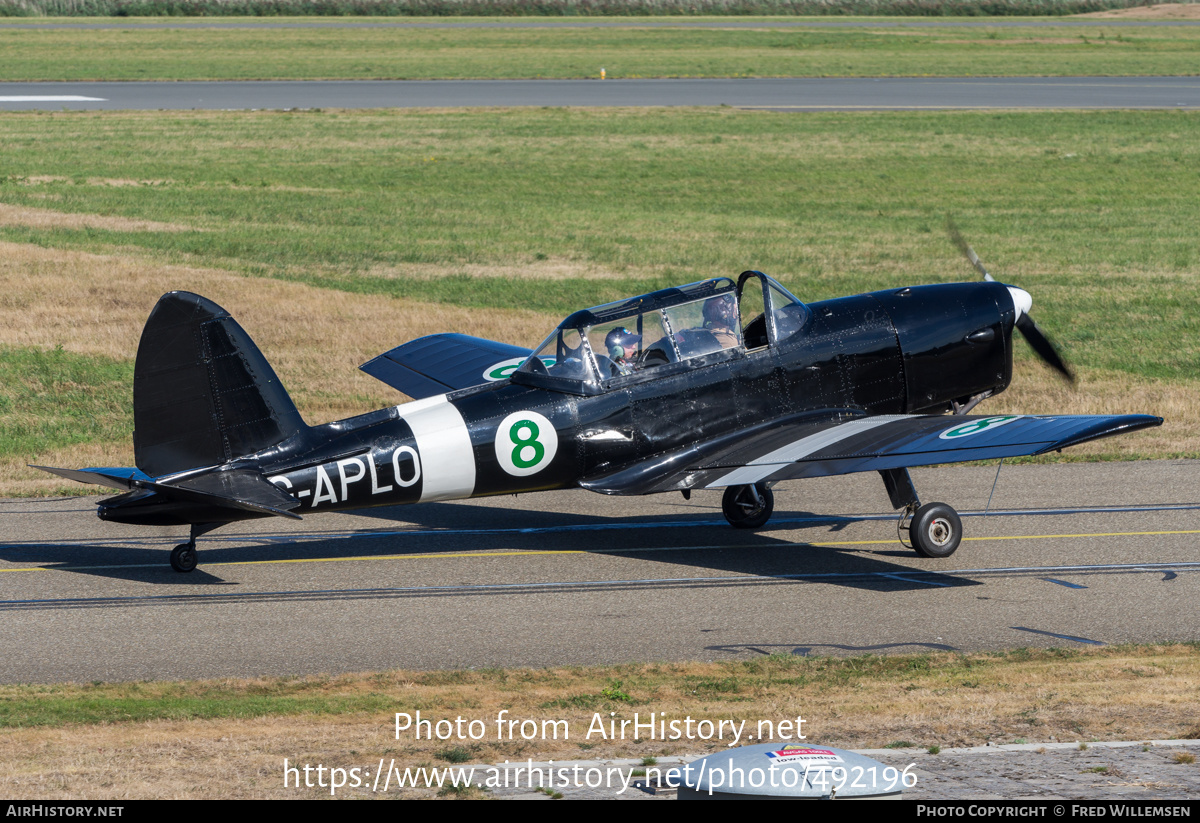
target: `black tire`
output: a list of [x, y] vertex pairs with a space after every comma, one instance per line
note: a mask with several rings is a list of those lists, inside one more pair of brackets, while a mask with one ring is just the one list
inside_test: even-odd
[[194, 570], [197, 564], [197, 551], [189, 544], [185, 543], [177, 546], [172, 550], [170, 557], [170, 563], [175, 572], [188, 573]]
[[909, 528], [911, 543], [919, 555], [930, 558], [945, 558], [951, 556], [957, 549], [961, 541], [963, 533], [960, 517], [954, 509], [945, 503], [936, 502], [924, 505], [917, 509]]
[[[731, 486], [726, 488], [722, 501], [723, 513], [730, 525], [736, 528], [756, 529], [766, 524], [772, 515], [774, 506], [773, 492], [764, 484], [760, 483], [753, 486], [747, 485]], [[757, 491], [757, 497], [753, 492]]]

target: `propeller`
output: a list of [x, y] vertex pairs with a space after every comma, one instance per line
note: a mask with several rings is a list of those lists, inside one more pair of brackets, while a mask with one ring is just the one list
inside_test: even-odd
[[[1032, 296], [1024, 290], [1013, 286], [1006, 286], [1012, 297], [1016, 316], [1015, 325], [1027, 342], [1041, 359], [1057, 371], [1070, 383], [1075, 383], [1075, 376], [1057, 351], [1047, 335], [1036, 323], [1029, 314], [1032, 304]], [[962, 236], [953, 220], [947, 217], [947, 228], [951, 239], [977, 271], [989, 282], [995, 282], [974, 251]]]

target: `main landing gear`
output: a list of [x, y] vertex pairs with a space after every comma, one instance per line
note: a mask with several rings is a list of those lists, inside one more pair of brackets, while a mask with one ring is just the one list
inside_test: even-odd
[[193, 571], [197, 564], [197, 556], [196, 541], [198, 537], [218, 527], [224, 523], [200, 523], [191, 525], [189, 542], [177, 545], [172, 551], [170, 557], [170, 564], [175, 571], [181, 573], [188, 573]]
[[[951, 506], [938, 502], [921, 505], [907, 469], [900, 468], [880, 471], [894, 508], [902, 510], [897, 530], [900, 542], [926, 558], [947, 558], [957, 550], [963, 535], [961, 519]], [[773, 513], [774, 501], [772, 492], [764, 482], [726, 487], [722, 500], [723, 515], [734, 528], [757, 529], [765, 525]]]
[[945, 503], [935, 502], [916, 507], [909, 506], [904, 509], [898, 524], [898, 534], [902, 543], [912, 548], [920, 555], [930, 558], [947, 558], [955, 552], [962, 538], [962, 527], [960, 518], [954, 509]]
[[180, 544], [173, 549], [170, 556], [170, 563], [175, 572], [186, 573], [193, 571], [197, 564], [197, 553], [194, 538], [187, 543]]
[[956, 511], [945, 503], [937, 502], [921, 505], [907, 469], [900, 468], [880, 471], [894, 508], [902, 510], [897, 526], [900, 542], [926, 558], [947, 558], [957, 550], [963, 535], [961, 520]]
[[727, 486], [722, 499], [722, 509], [727, 520], [734, 528], [756, 529], [766, 524], [773, 512], [774, 504], [773, 493], [764, 482], [752, 485]]

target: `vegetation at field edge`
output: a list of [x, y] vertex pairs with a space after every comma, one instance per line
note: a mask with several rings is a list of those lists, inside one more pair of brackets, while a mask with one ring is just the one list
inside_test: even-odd
[[[52, 797], [102, 794], [118, 768], [127, 796], [296, 796], [278, 778], [281, 760], [373, 764], [380, 758], [403, 767], [445, 763], [631, 758], [650, 764], [665, 756], [692, 756], [725, 747], [728, 741], [607, 738], [589, 732], [595, 715], [619, 723], [654, 711], [658, 717], [745, 721], [744, 733], [773, 740], [779, 723], [805, 718], [798, 732], [825, 745], [859, 748], [901, 745], [924, 748], [1054, 740], [1162, 739], [1196, 737], [1198, 654], [1194, 644], [1117, 646], [1094, 650], [1020, 649], [1007, 652], [840, 657], [773, 656], [719, 663], [668, 663], [540, 669], [456, 670], [197, 681], [0, 686], [0, 790], [6, 797]], [[395, 712], [418, 712], [423, 719], [476, 721], [474, 740], [419, 739], [396, 731]], [[493, 722], [503, 709], [509, 717], [556, 729], [536, 739], [498, 739]]]
[[1026, 16], [1076, 14], [1141, 5], [1143, 0], [0, 0], [0, 16], [35, 17], [51, 16], [138, 17], [169, 16], [246, 16], [267, 17], [290, 16], [534, 16], [561, 17], [607, 16], [796, 15], [935, 16]]
[[[130, 366], [140, 327], [155, 296], [171, 287], [210, 292], [254, 330], [269, 316], [273, 335], [256, 335], [305, 410], [319, 420], [367, 410], [389, 401], [353, 367], [392, 345], [428, 332], [458, 330], [532, 346], [558, 319], [575, 309], [679, 283], [756, 268], [778, 276], [804, 300], [975, 276], [944, 235], [945, 214], [952, 213], [994, 274], [1033, 293], [1036, 314], [1082, 374], [1085, 389], [1068, 396], [1052, 379], [1021, 375], [994, 410], [1153, 411], [1180, 427], [1104, 443], [1122, 454], [1180, 456], [1200, 449], [1200, 418], [1192, 386], [1200, 369], [1200, 283], [1192, 275], [1200, 256], [1193, 228], [1200, 220], [1200, 133], [1194, 112], [804, 114], [687, 108], [658, 111], [529, 110], [9, 114], [0, 121], [7, 162], [0, 183], [0, 241], [10, 245], [0, 267], [7, 297], [0, 304], [0, 339], [13, 379], [0, 384], [0, 455], [18, 474], [76, 442], [128, 443]], [[305, 324], [275, 324], [280, 305], [299, 311], [312, 304]], [[230, 291], [202, 284], [257, 281], [265, 285]], [[387, 330], [375, 335], [345, 335], [354, 323]], [[45, 377], [27, 377], [29, 359], [40, 357]], [[1018, 366], [1031, 360], [1025, 346], [1017, 345]]]
[[1184, 26], [1145, 28], [1115, 27], [1098, 18], [1081, 26], [1013, 26], [909, 25], [902, 21], [862, 21], [868, 25], [783, 27], [767, 21], [721, 28], [721, 18], [709, 18], [706, 26], [673, 25], [670, 17], [639, 27], [637, 19], [608, 19], [600, 26], [428, 25], [311, 25], [293, 20], [290, 26], [205, 24], [158, 27], [133, 23], [101, 26], [0, 26], [0, 75], [9, 81], [385, 79], [515, 79], [532, 78], [599, 79], [602, 66], [609, 79], [659, 77], [976, 76], [1193, 75], [1200, 64], [1200, 28]]

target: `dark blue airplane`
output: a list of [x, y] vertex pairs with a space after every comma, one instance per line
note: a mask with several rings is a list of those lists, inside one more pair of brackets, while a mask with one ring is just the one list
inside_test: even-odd
[[1162, 424], [1154, 416], [966, 415], [977, 403], [1006, 389], [1012, 376], [1012, 331], [1019, 330], [1043, 359], [1069, 379], [1070, 371], [1029, 315], [1031, 297], [1020, 289], [992, 281], [969, 248], [961, 244], [987, 281], [899, 288], [805, 305], [773, 278], [756, 271], [679, 286], [572, 313], [534, 351], [459, 334], [440, 334], [407, 342], [361, 367], [415, 400], [319, 427], [306, 425], [271, 367], [241, 326], [221, 307], [195, 294], [174, 291], [159, 299], [141, 335], [134, 376], [135, 469], [44, 469], [64, 477], [121, 490], [97, 506], [100, 519], [122, 523], [190, 526], [190, 540], [172, 550], [171, 565], [183, 573], [196, 567], [196, 537], [227, 523], [243, 519], [578, 487], [614, 496], [723, 489], [723, 513], [734, 527], [757, 528], [773, 513], [772, 485], [785, 480], [877, 470], [916, 552], [928, 557], [948, 557], [959, 546], [963, 527], [955, 510], [942, 502], [921, 504], [907, 467], [1047, 453], [1091, 440]]

